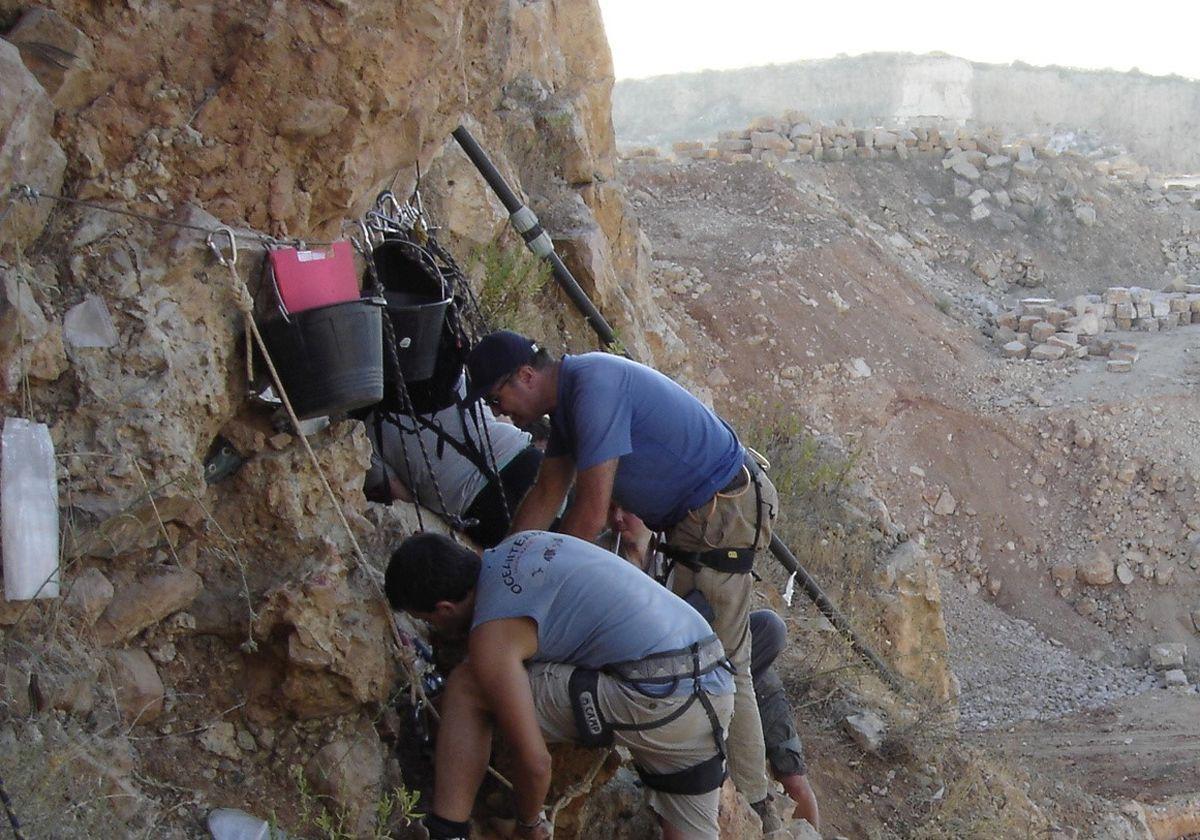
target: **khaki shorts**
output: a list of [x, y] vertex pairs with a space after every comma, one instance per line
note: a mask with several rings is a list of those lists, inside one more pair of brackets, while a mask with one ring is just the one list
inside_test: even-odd
[[[711, 758], [716, 752], [711, 725], [702, 705], [696, 701], [683, 715], [667, 724], [642, 731], [615, 731], [615, 744], [628, 748], [639, 766], [652, 773], [669, 773], [686, 769]], [[537, 663], [529, 667], [529, 676], [540, 727], [547, 742], [576, 742], [576, 729], [568, 687], [573, 666], [555, 663]], [[600, 708], [605, 718], [614, 723], [648, 723], [664, 718], [688, 700], [689, 694], [660, 698], [647, 697], [628, 685], [601, 673], [598, 685]], [[716, 840], [720, 789], [701, 795], [667, 794], [647, 788], [647, 800], [658, 815], [690, 837]], [[734, 695], [709, 696], [722, 727], [726, 728], [732, 713]]]

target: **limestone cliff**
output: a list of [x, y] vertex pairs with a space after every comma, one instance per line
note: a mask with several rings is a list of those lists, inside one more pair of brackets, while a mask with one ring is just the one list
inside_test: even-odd
[[[311, 788], [346, 805], [354, 834], [369, 830], [378, 792], [401, 780], [375, 734], [392, 720], [397, 667], [388, 621], [371, 579], [389, 541], [415, 527], [411, 512], [368, 506], [360, 489], [370, 450], [358, 423], [339, 423], [309, 438], [337, 502], [332, 502], [296, 438], [271, 426], [270, 411], [248, 402], [241, 319], [230, 274], [204, 245], [206, 232], [223, 223], [239, 230], [238, 282], [258, 286], [261, 235], [329, 240], [388, 187], [405, 197], [419, 183], [440, 237], [461, 258], [505, 229], [504, 213], [448, 134], [466, 123], [550, 229], [563, 256], [639, 357], [678, 362], [680, 344], [649, 298], [646, 245], [613, 178], [615, 149], [610, 115], [611, 61], [596, 2], [338, 0], [191, 4], [54, 0], [38, 6], [5, 0], [0, 10], [0, 180], [177, 223], [169, 226], [43, 198], [4, 201], [0, 363], [4, 410], [50, 424], [59, 457], [72, 636], [83, 646], [51, 668], [37, 645], [19, 648], [4, 674], [4, 697], [43, 707], [92, 714], [98, 728], [155, 726], [153, 750], [122, 743], [130, 758], [110, 774], [129, 804], [118, 817], [150, 824], [165, 801], [129, 779], [129, 770], [194, 793], [196, 819], [214, 804], [294, 812], [297, 785], [287, 778], [289, 762], [304, 766]], [[57, 604], [0, 604], [7, 643], [40, 636], [60, 616]], [[231, 477], [208, 484], [204, 458], [224, 445], [246, 462]], [[565, 311], [546, 333], [565, 327], [572, 347], [595, 346], [580, 320]], [[351, 534], [368, 548], [368, 568], [354, 563]], [[352, 777], [338, 755], [356, 755]]]

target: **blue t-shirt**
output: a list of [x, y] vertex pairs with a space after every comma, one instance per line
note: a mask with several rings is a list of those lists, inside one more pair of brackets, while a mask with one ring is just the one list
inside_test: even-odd
[[551, 432], [546, 451], [547, 457], [570, 455], [579, 472], [613, 458], [619, 458], [612, 497], [655, 530], [665, 530], [680, 521], [689, 511], [701, 506], [735, 477], [743, 462], [743, 450], [733, 430], [711, 410], [668, 377], [648, 367], [614, 355], [599, 352], [563, 358], [559, 372], [557, 403], [551, 415]]
[[[561, 663], [593, 668], [644, 658], [651, 654], [678, 650], [713, 635], [710, 625], [687, 603], [625, 561], [595, 545], [570, 536], [539, 531], [527, 531], [511, 536], [483, 554], [472, 628], [493, 620], [529, 616], [537, 623], [538, 647], [532, 661]], [[733, 693], [732, 676], [720, 666], [701, 678], [701, 685], [711, 694]], [[689, 691], [692, 683], [687, 678], [661, 692]]]

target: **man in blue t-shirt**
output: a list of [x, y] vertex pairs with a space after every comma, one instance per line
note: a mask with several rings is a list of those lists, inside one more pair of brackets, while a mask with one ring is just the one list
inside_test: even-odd
[[669, 585], [681, 597], [697, 591], [707, 600], [715, 615], [712, 626], [737, 670], [737, 696], [729, 733], [731, 777], [771, 830], [777, 821], [768, 799], [769, 787], [761, 725], [750, 675], [750, 639], [748, 623], [752, 591], [750, 571], [755, 550], [767, 546], [778, 502], [775, 488], [724, 421], [678, 384], [653, 369], [608, 353], [589, 353], [556, 360], [527, 337], [501, 330], [484, 337], [468, 356], [469, 399], [481, 399], [521, 427], [549, 413], [552, 431], [538, 477], [514, 515], [512, 532], [549, 527], [572, 485], [575, 494], [558, 529], [591, 542], [602, 530], [612, 501], [640, 516], [652, 529], [665, 532], [664, 552], [676, 562]]
[[431, 840], [466, 840], [471, 812], [490, 757], [493, 724], [498, 726], [513, 757], [512, 777], [518, 837], [546, 840], [551, 834], [543, 808], [552, 772], [546, 742], [586, 742], [584, 728], [601, 741], [627, 747], [647, 788], [650, 805], [660, 817], [664, 838], [717, 838], [719, 790], [725, 775], [723, 732], [733, 710], [733, 682], [724, 652], [708, 624], [693, 608], [611, 553], [567, 535], [524, 531], [479, 555], [442, 535], [427, 533], [408, 538], [394, 551], [384, 579], [389, 603], [447, 634], [467, 634], [467, 659], [453, 671], [446, 686], [436, 748], [433, 808], [424, 823]]

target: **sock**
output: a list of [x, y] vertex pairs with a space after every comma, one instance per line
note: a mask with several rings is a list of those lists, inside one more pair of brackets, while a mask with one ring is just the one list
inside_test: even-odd
[[435, 814], [431, 813], [424, 818], [423, 822], [430, 835], [431, 840], [466, 840], [469, 836], [469, 821], [457, 822], [444, 819]]

